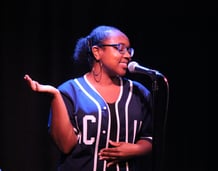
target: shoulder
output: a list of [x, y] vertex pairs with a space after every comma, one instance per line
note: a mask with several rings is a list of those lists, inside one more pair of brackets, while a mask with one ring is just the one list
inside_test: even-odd
[[76, 87], [76, 80], [79, 80], [80, 81], [84, 79], [84, 78], [82, 75], [81, 77], [73, 78], [66, 81], [59, 85], [58, 88], [61, 92], [68, 92], [74, 89], [76, 89], [77, 85]]

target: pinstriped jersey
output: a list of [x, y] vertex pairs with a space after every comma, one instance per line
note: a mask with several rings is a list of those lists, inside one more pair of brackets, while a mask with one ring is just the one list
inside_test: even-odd
[[[109, 146], [110, 134], [113, 130], [115, 141], [120, 142], [136, 143], [137, 140], [142, 139], [152, 141], [151, 95], [148, 89], [138, 82], [130, 80], [126, 78], [120, 78], [120, 93], [118, 98], [114, 105], [114, 117], [116, 120], [116, 127], [111, 127], [111, 112], [108, 104], [101, 96], [94, 87], [90, 84], [85, 75], [84, 76], [66, 81], [58, 87], [61, 93], [67, 108], [70, 119], [78, 138], [78, 143], [68, 156], [64, 154], [58, 170], [69, 171], [106, 171], [106, 161], [99, 160], [98, 153], [101, 149]], [[115, 167], [117, 171], [130, 171], [135, 170], [140, 171], [134, 160], [130, 160], [118, 164]]]

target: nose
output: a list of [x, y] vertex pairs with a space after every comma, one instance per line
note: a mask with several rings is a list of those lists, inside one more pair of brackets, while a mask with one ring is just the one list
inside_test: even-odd
[[125, 51], [124, 56], [130, 58], [131, 58], [131, 54], [126, 48]]
[[123, 55], [126, 55], [124, 57], [128, 64], [132, 59], [131, 55], [127, 52], [128, 53]]

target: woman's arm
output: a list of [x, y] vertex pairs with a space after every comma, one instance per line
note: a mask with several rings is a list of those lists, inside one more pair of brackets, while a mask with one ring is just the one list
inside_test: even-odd
[[100, 161], [101, 160], [105, 160], [110, 161], [107, 163], [107, 167], [108, 167], [121, 161], [122, 161], [135, 157], [145, 155], [151, 152], [152, 150], [152, 143], [146, 140], [138, 140], [136, 144], [121, 142], [116, 142], [110, 141], [110, 144], [114, 147], [106, 148], [102, 149], [99, 154]]
[[65, 153], [69, 153], [76, 144], [77, 142], [77, 137], [74, 131], [74, 128], [70, 121], [65, 104], [61, 95], [60, 91], [56, 88], [50, 85], [43, 85], [34, 80], [33, 81], [29, 75], [25, 75], [24, 78], [25, 79], [32, 90], [38, 92], [44, 92], [49, 93], [54, 96], [53, 97], [51, 103], [51, 108], [52, 112], [50, 129], [50, 133], [55, 142], [61, 151]]

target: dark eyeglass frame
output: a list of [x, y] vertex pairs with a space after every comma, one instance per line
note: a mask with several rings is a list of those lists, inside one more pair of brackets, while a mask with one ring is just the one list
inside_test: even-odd
[[117, 50], [118, 50], [120, 54], [125, 54], [126, 52], [127, 51], [130, 55], [132, 58], [134, 54], [134, 49], [131, 47], [126, 47], [124, 44], [120, 43], [118, 44], [100, 44], [97, 46], [102, 47], [108, 46], [113, 47]]

